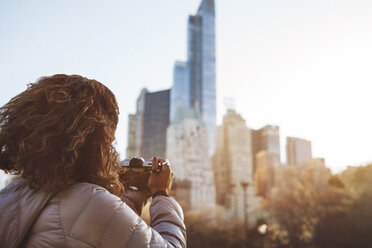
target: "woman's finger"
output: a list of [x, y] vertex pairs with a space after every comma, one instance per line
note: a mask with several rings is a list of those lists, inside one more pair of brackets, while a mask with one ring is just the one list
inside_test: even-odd
[[157, 171], [158, 169], [158, 160], [156, 156], [153, 156], [152, 161], [152, 171]]

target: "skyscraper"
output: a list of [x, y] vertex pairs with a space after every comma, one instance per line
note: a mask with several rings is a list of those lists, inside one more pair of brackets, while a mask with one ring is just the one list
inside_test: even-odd
[[[242, 219], [246, 210], [244, 207], [249, 204], [249, 208], [253, 206], [254, 197], [252, 168], [251, 135], [250, 130], [246, 125], [245, 120], [233, 110], [229, 109], [223, 118], [223, 124], [217, 128], [217, 134], [216, 153], [213, 160], [213, 169], [215, 174], [216, 196], [216, 203], [227, 208], [234, 218]], [[242, 187], [242, 183], [249, 183], [247, 200], [244, 195], [246, 190]]]
[[[200, 82], [195, 81], [195, 86], [190, 88], [197, 90], [190, 94], [196, 96], [193, 101], [199, 102], [200, 111], [203, 121], [207, 127], [208, 131], [209, 147], [209, 153], [212, 154], [215, 148], [216, 118], [216, 66], [215, 43], [215, 5], [214, 0], [203, 0], [196, 15], [201, 17], [201, 40], [200, 44], [201, 48], [201, 68], [202, 77], [200, 86], [196, 85]], [[201, 87], [201, 98], [197, 99], [200, 94], [196, 91]], [[189, 64], [193, 64], [191, 60]], [[194, 82], [191, 81], [192, 86]], [[199, 50], [197, 47], [196, 52]]]
[[[208, 131], [209, 155], [213, 153], [215, 149], [216, 117], [216, 75], [215, 36], [215, 7], [214, 0], [203, 0], [196, 15], [189, 16], [188, 23], [188, 39], [187, 62], [183, 65], [176, 61], [174, 73], [174, 81], [172, 89], [172, 95], [171, 104], [177, 107], [171, 107], [171, 121], [178, 106], [185, 107], [192, 107], [199, 113], [203, 122], [206, 126]], [[180, 101], [178, 96], [182, 94], [189, 94], [184, 99], [188, 99], [189, 102]], [[189, 84], [187, 86], [180, 86], [180, 82]], [[180, 91], [180, 89], [188, 89], [185, 91]], [[187, 74], [184, 73], [186, 70]]]
[[203, 55], [202, 50], [202, 17], [197, 15], [195, 16], [189, 16], [188, 25], [188, 60], [189, 64], [190, 96], [190, 107], [194, 107], [201, 115], [202, 113], [201, 105], [202, 101], [202, 85], [203, 87], [202, 58]]
[[130, 158], [135, 156], [140, 153], [137, 152], [138, 147], [136, 143], [137, 123], [137, 115], [135, 114], [129, 114], [128, 117], [128, 132], [127, 145], [126, 154], [127, 158]]
[[257, 130], [252, 130], [252, 142], [253, 164], [253, 172], [254, 174], [257, 166], [256, 155], [261, 151], [265, 151], [273, 154], [273, 165], [276, 166], [280, 164], [280, 145], [279, 126], [267, 125]]
[[170, 90], [157, 91], [159, 92], [147, 93], [145, 96], [145, 105], [143, 119], [143, 135], [142, 156], [146, 159], [150, 159], [154, 155], [161, 157], [165, 157], [166, 151], [166, 131], [169, 124], [170, 97]]
[[129, 114], [128, 117], [128, 137], [127, 141], [126, 158], [130, 158], [134, 156], [142, 156], [143, 128], [143, 120], [145, 105], [145, 96], [148, 92], [149, 91], [145, 88], [143, 89], [142, 89], [136, 103], [136, 113], [134, 114]]
[[196, 210], [210, 206], [214, 206], [215, 202], [215, 188], [213, 174], [209, 158], [208, 157], [208, 135], [207, 130], [203, 123], [201, 122], [198, 114], [191, 108], [178, 109], [174, 122], [170, 124], [167, 130], [167, 157], [173, 164], [172, 168], [176, 176], [176, 182], [175, 180], [176, 192], [178, 188], [177, 183], [181, 183], [188, 181], [190, 184], [188, 199], [177, 198], [178, 194], [176, 193], [176, 199], [184, 202], [188, 202], [191, 210]]
[[169, 124], [170, 108], [170, 90], [166, 90], [154, 92], [149, 92], [144, 88], [137, 100], [137, 110], [135, 115], [129, 115], [128, 130], [127, 157], [136, 156], [141, 156], [147, 159], [151, 159], [151, 157], [155, 155], [161, 157], [165, 157], [166, 149], [166, 131]]
[[171, 89], [170, 118], [170, 122], [173, 123], [177, 110], [182, 108], [186, 108], [190, 106], [190, 99], [189, 68], [187, 62], [176, 61], [173, 72], [173, 85]]
[[312, 157], [311, 142], [307, 140], [291, 137], [287, 137], [286, 151], [287, 155], [287, 164], [293, 166], [308, 166], [310, 162]]

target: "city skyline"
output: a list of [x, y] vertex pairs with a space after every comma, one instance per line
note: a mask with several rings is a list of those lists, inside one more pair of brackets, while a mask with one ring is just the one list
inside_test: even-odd
[[[372, 19], [370, 15], [372, 3], [362, 0], [352, 1], [305, 1], [277, 3], [273, 0], [262, 3], [237, 0], [234, 4], [216, 0], [217, 31], [217, 124], [221, 123], [224, 112], [223, 97], [237, 98], [236, 110], [246, 119], [249, 127], [255, 129], [270, 124], [280, 126], [282, 162], [284, 157], [285, 137], [290, 136], [311, 140], [314, 157], [324, 157], [331, 168], [336, 172], [346, 168], [348, 164], [359, 165], [372, 160], [369, 149], [372, 120], [368, 115], [371, 76], [368, 72], [371, 67]], [[98, 1], [66, 1], [52, 4], [45, 1], [31, 1], [26, 3], [0, 2], [0, 35], [5, 38], [0, 41], [1, 94], [0, 105], [4, 104], [26, 88], [26, 83], [35, 81], [38, 77], [57, 73], [78, 74], [99, 80], [108, 86], [117, 96], [121, 113], [117, 134], [119, 152], [123, 158], [126, 146], [127, 114], [135, 111], [135, 100], [143, 86], [154, 92], [172, 86], [172, 73], [174, 61], [186, 59], [186, 17], [197, 10], [200, 0], [172, 2], [163, 0], [161, 4], [145, 1], [103, 4]]]

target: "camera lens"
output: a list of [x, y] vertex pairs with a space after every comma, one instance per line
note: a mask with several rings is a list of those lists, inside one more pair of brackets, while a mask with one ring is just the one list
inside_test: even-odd
[[129, 163], [129, 167], [134, 168], [142, 168], [144, 164], [144, 160], [143, 158], [139, 158], [135, 157], [131, 159]]

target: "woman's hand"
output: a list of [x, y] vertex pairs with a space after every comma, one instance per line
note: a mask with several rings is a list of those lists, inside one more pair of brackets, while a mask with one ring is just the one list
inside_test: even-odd
[[152, 160], [152, 173], [149, 179], [149, 181], [148, 185], [152, 194], [159, 191], [164, 191], [169, 195], [171, 190], [174, 174], [170, 167], [169, 163], [163, 163], [167, 161], [166, 160], [161, 158], [158, 158], [154, 156]]

